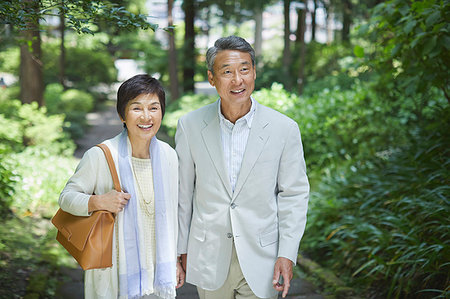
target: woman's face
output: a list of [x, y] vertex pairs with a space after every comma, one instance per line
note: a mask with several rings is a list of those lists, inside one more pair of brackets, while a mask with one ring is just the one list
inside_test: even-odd
[[129, 136], [131, 142], [140, 140], [141, 141], [149, 141], [158, 131], [161, 125], [162, 117], [162, 111], [158, 96], [155, 94], [142, 94], [137, 97], [129, 101], [125, 109], [125, 117], [124, 121], [127, 127]]

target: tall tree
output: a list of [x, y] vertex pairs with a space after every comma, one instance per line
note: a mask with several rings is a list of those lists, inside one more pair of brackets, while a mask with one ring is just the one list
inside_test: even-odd
[[65, 39], [65, 29], [66, 31], [65, 22], [65, 13], [62, 9], [62, 7], [61, 6], [60, 16], [59, 14], [60, 22], [59, 29], [61, 38], [60, 45], [60, 49], [59, 70], [59, 78], [60, 82], [64, 89], [66, 89], [65, 74], [65, 62], [66, 58]]
[[306, 14], [308, 10], [307, 7], [307, 0], [303, 0], [303, 6], [297, 9], [298, 19], [296, 37], [296, 52], [298, 53], [299, 61], [299, 65], [297, 77], [297, 86], [298, 94], [301, 95], [303, 91], [304, 83], [304, 69], [306, 53], [305, 33], [306, 29]]
[[168, 48], [169, 56], [169, 83], [169, 87], [171, 98], [171, 100], [175, 100], [179, 98], [179, 84], [178, 77], [177, 58], [175, 40], [175, 35], [173, 27], [174, 23], [173, 22], [173, 18], [172, 13], [174, 0], [168, 0], [168, 23], [169, 29], [168, 27], [169, 49]]
[[285, 82], [284, 80], [285, 86], [289, 91], [291, 88], [291, 84], [289, 79], [291, 74], [289, 74], [292, 58], [291, 57], [290, 26], [290, 6], [291, 0], [283, 0], [284, 8], [284, 46], [283, 53], [282, 66]]
[[39, 2], [31, 0], [24, 0], [22, 3], [22, 8], [26, 13], [24, 20], [26, 29], [21, 32], [23, 40], [20, 47], [20, 98], [23, 103], [29, 103], [35, 100], [41, 107], [44, 103], [43, 98], [44, 85], [43, 80], [43, 71], [41, 57], [41, 40], [39, 26], [39, 19], [34, 16], [39, 13]]
[[[262, 54], [262, 41], [263, 19], [263, 3], [258, 1], [254, 7], [255, 32], [254, 42], [255, 56], [258, 58], [260, 58]], [[256, 60], [259, 62], [259, 59]]]
[[325, 18], [326, 34], [326, 40], [327, 44], [330, 44], [334, 39], [334, 7], [331, 2], [331, 0], [323, 0], [323, 4], [326, 12]]
[[195, 30], [194, 26], [195, 16], [195, 0], [185, 0], [182, 6], [184, 11], [185, 17], [185, 27], [184, 44], [183, 75], [183, 90], [186, 92], [195, 92], [195, 84], [194, 80], [195, 72], [196, 57], [195, 52]]
[[342, 32], [341, 30], [342, 37], [342, 41], [347, 42], [349, 41], [350, 32], [350, 28], [352, 23], [352, 4], [351, 0], [343, 0], [342, 7]]
[[313, 8], [311, 11], [311, 41], [315, 41], [316, 37], [316, 20], [317, 4], [317, 0], [313, 0]]

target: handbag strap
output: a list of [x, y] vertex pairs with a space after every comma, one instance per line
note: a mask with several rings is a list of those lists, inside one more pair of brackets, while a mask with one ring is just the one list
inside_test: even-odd
[[112, 157], [111, 153], [107, 145], [103, 144], [97, 144], [96, 146], [100, 147], [103, 151], [105, 155], [113, 180], [114, 188], [117, 192], [121, 192], [121, 189], [118, 176], [116, 169], [115, 164]]

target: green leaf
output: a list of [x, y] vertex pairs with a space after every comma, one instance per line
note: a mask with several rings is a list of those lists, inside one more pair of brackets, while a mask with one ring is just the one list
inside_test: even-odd
[[435, 35], [427, 42], [426, 42], [424, 47], [422, 51], [422, 53], [424, 56], [429, 54], [434, 48], [436, 45], [437, 40], [437, 36]]
[[428, 17], [425, 22], [427, 27], [432, 27], [439, 19], [441, 15], [440, 11], [436, 11], [429, 16]]
[[416, 26], [417, 22], [418, 21], [413, 20], [409, 20], [411, 21], [408, 21], [404, 28], [404, 32], [407, 34], [409, 34], [413, 29]]
[[353, 51], [355, 55], [356, 56], [360, 58], [364, 57], [364, 48], [360, 47], [362, 46], [356, 45], [355, 46], [353, 50]]

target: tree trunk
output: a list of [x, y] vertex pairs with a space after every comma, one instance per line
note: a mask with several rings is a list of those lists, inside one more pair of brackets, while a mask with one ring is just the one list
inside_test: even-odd
[[290, 74], [291, 59], [290, 38], [290, 0], [284, 0], [284, 42], [283, 59], [282, 61], [283, 65], [283, 69], [285, 88], [289, 90], [291, 89]]
[[[30, 19], [26, 21], [27, 25], [27, 29], [22, 32], [22, 36], [24, 40], [20, 47], [20, 98], [23, 103], [30, 103], [35, 100], [40, 106], [44, 106], [43, 93], [44, 89], [43, 74], [41, 56], [41, 42], [39, 28], [39, 19]], [[28, 11], [32, 10], [39, 11], [39, 2], [31, 0], [24, 0], [24, 9]]]
[[342, 41], [347, 42], [349, 41], [350, 29], [352, 18], [351, 20], [352, 5], [350, 0], [344, 0], [343, 3], [343, 20], [342, 37]]
[[304, 69], [306, 50], [305, 38], [306, 24], [307, 0], [303, 0], [305, 5], [304, 9], [297, 9], [298, 19], [297, 32], [296, 45], [298, 50], [299, 56], [299, 65], [297, 79], [297, 86], [298, 94], [301, 95], [303, 91], [304, 83]]
[[[171, 100], [173, 101], [179, 98], [179, 94], [178, 87], [179, 83], [178, 81], [177, 58], [175, 40], [175, 34], [173, 28], [168, 29], [169, 47], [168, 53], [169, 59], [169, 80]], [[172, 13], [174, 0], [168, 0], [168, 26], [173, 27], [173, 18]]]
[[65, 14], [62, 8], [60, 11], [60, 28], [59, 26], [61, 38], [59, 64], [59, 80], [64, 89], [68, 88], [67, 87], [65, 83], [65, 62], [66, 56], [65, 45]]
[[326, 25], [326, 34], [327, 32], [326, 38], [327, 36], [326, 40], [327, 44], [329, 44], [333, 41], [334, 37], [334, 28], [333, 30], [334, 14], [333, 9], [331, 5], [330, 0], [326, 0], [324, 1], [326, 12], [326, 21], [325, 19]]
[[315, 41], [316, 35], [316, 18], [317, 4], [317, 0], [314, 0], [313, 3], [313, 8], [311, 14], [311, 41]]
[[185, 25], [184, 48], [183, 77], [183, 88], [185, 92], [194, 92], [195, 90], [194, 82], [195, 68], [195, 63], [196, 59], [195, 54], [195, 32], [194, 28], [195, 12], [195, 0], [185, 0], [183, 3], [183, 7], [185, 15]]
[[263, 4], [259, 3], [255, 7], [254, 11], [255, 17], [255, 42], [254, 46], [255, 50], [255, 54], [258, 66], [262, 64], [259, 58], [261, 57], [262, 53], [262, 39], [263, 19], [263, 10], [262, 5]]

